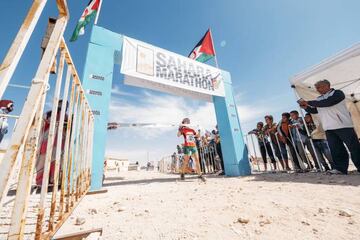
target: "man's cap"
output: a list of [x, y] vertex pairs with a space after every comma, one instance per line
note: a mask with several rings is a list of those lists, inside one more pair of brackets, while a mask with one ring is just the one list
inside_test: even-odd
[[0, 100], [0, 108], [8, 108], [14, 105], [13, 101], [11, 100]]

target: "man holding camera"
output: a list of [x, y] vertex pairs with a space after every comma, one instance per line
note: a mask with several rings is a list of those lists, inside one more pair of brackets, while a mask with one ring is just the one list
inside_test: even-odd
[[352, 161], [360, 173], [360, 144], [352, 122], [351, 116], [346, 106], [345, 94], [340, 90], [332, 89], [329, 80], [320, 80], [315, 85], [316, 90], [321, 94], [316, 100], [310, 101], [306, 101], [302, 99], [298, 100], [299, 105], [309, 113], [314, 114], [318, 114], [326, 134], [326, 136], [331, 152], [332, 157], [334, 164], [334, 169], [328, 172], [332, 174], [348, 174], [349, 156], [344, 144], [347, 146], [350, 152]]

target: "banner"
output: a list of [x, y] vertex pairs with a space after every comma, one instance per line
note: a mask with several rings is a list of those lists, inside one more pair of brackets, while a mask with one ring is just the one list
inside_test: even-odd
[[124, 37], [121, 69], [121, 73], [125, 75], [125, 84], [156, 90], [182, 96], [196, 98], [208, 101], [212, 101], [212, 96], [225, 96], [223, 80], [220, 69], [198, 62], [188, 58], [134, 39], [128, 37]]

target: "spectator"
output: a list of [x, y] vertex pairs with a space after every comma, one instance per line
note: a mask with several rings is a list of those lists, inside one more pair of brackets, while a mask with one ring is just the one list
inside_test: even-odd
[[[305, 116], [305, 121], [312, 138], [315, 150], [319, 159], [319, 161], [325, 169], [326, 170], [330, 170], [329, 166], [325, 160], [324, 156], [326, 157], [332, 168], [333, 168], [333, 164], [330, 150], [328, 146], [328, 144], [326, 140], [325, 134], [320, 123], [315, 124], [312, 118], [311, 114], [307, 113]], [[317, 162], [318, 161], [315, 161], [315, 165], [318, 170], [319, 168]]]
[[266, 125], [264, 127], [264, 131], [266, 135], [270, 137], [271, 145], [272, 145], [276, 155], [283, 169], [290, 170], [290, 168], [288, 164], [288, 154], [286, 149], [286, 145], [282, 142], [278, 140], [276, 136], [277, 132], [277, 126], [273, 121], [273, 116], [269, 115], [268, 114], [265, 118]]
[[171, 172], [174, 173], [176, 172], [177, 155], [175, 151], [171, 156], [172, 161], [171, 162]]
[[205, 172], [204, 169], [204, 164], [202, 156], [202, 154], [200, 154], [201, 148], [201, 131], [202, 130], [198, 129], [198, 132], [196, 136], [195, 137], [196, 142], [196, 146], [198, 150], [199, 154], [199, 159], [201, 172]]
[[253, 134], [257, 137], [260, 150], [264, 164], [265, 171], [267, 171], [267, 155], [269, 156], [273, 165], [275, 170], [277, 169], [276, 164], [276, 163], [270, 144], [268, 140], [266, 139], [264, 130], [264, 126], [263, 122], [258, 122], [257, 125], [256, 129], [253, 130], [249, 132], [249, 134]]
[[301, 99], [298, 101], [299, 105], [309, 113], [318, 114], [325, 131], [334, 164], [334, 169], [328, 172], [332, 174], [347, 174], [349, 162], [349, 155], [344, 145], [345, 143], [351, 154], [351, 158], [358, 171], [360, 172], [360, 144], [352, 122], [351, 116], [346, 106], [345, 95], [341, 90], [336, 90], [332, 88], [330, 82], [327, 80], [320, 80], [315, 85], [316, 90], [321, 94], [316, 100], [308, 101]]
[[307, 147], [312, 156], [313, 159], [316, 163], [316, 157], [315, 155], [312, 147], [310, 141], [307, 141], [308, 138], [303, 119], [299, 117], [299, 112], [295, 110], [294, 110], [290, 112], [291, 122], [290, 129], [294, 144], [299, 155], [302, 162], [308, 165], [306, 168], [310, 170], [313, 169], [313, 165], [307, 157], [305, 147]]
[[223, 158], [221, 147], [221, 140], [220, 135], [218, 129], [218, 125], [216, 125], [215, 137], [216, 149], [217, 155], [219, 156], [220, 164], [222, 169], [220, 173], [218, 174], [221, 175], [225, 175], [225, 170]]
[[177, 145], [177, 151], [179, 155], [182, 154], [183, 154], [183, 148], [179, 145]]
[[289, 129], [290, 121], [290, 114], [286, 112], [282, 114], [282, 119], [277, 128], [279, 135], [279, 137], [280, 141], [281, 141], [289, 147], [292, 158], [294, 165], [295, 171], [300, 171], [301, 169], [297, 155], [297, 153], [295, 147], [294, 147], [292, 142], [293, 140], [290, 133], [290, 127]]
[[[0, 100], [0, 114], [8, 114], [13, 111], [14, 106], [13, 101], [9, 100]], [[7, 134], [8, 132], [8, 126], [7, 117], [5, 116], [0, 116], [0, 143], [1, 143], [6, 133]]]
[[[42, 128], [42, 132], [41, 136], [39, 154], [35, 165], [36, 171], [36, 184], [41, 187], [43, 177], [46, 154], [47, 149], [49, 132], [50, 128], [50, 124], [52, 113], [52, 111], [48, 111], [45, 115], [44, 122]], [[57, 148], [57, 137], [60, 118], [61, 108], [63, 100], [59, 100], [58, 105], [56, 116], [56, 122], [57, 122], [55, 130], [55, 134], [54, 138], [52, 151], [51, 156], [51, 160], [49, 178], [49, 183], [52, 184], [54, 180], [55, 166], [55, 159]], [[61, 152], [65, 151], [64, 150], [66, 134], [66, 130], [67, 126], [66, 125], [68, 117], [65, 113], [64, 127], [62, 137]], [[60, 161], [60, 173], [62, 168], [62, 161]], [[66, 112], [68, 107], [66, 103]], [[58, 182], [61, 183], [61, 181]]]

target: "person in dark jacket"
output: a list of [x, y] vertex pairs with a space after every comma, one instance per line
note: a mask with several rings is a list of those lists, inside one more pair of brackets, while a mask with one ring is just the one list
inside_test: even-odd
[[269, 137], [272, 146], [275, 152], [275, 154], [278, 159], [283, 170], [291, 170], [289, 166], [288, 159], [288, 153], [286, 147], [286, 145], [278, 139], [277, 124], [275, 123], [272, 115], [267, 115], [264, 117], [266, 124], [263, 129], [265, 134]]
[[270, 142], [266, 139], [264, 130], [264, 126], [263, 122], [258, 122], [257, 125], [256, 129], [253, 130], [249, 132], [249, 134], [253, 134], [257, 137], [260, 150], [264, 164], [265, 171], [267, 171], [267, 154], [270, 158], [272, 163], [275, 170], [277, 169], [277, 167], [275, 159], [273, 152], [271, 148]]
[[316, 100], [308, 101], [301, 99], [298, 101], [299, 105], [309, 113], [318, 115], [324, 128], [334, 164], [334, 169], [328, 172], [332, 174], [347, 174], [349, 163], [349, 155], [344, 145], [345, 144], [348, 148], [350, 152], [352, 161], [360, 173], [360, 144], [357, 135], [355, 131], [350, 113], [347, 108], [346, 104], [345, 95], [341, 90], [336, 90], [332, 88], [330, 82], [327, 80], [320, 80], [315, 85], [316, 90], [321, 94]]
[[290, 118], [291, 118], [289, 127], [290, 127], [291, 136], [293, 139], [294, 146], [299, 156], [299, 161], [302, 161], [302, 163], [307, 165], [307, 169], [309, 170], [313, 169], [313, 166], [306, 155], [306, 151], [305, 147], [307, 147], [313, 157], [314, 161], [316, 161], [316, 159], [314, 156], [314, 152], [311, 146], [307, 146], [306, 143], [308, 137], [306, 131], [303, 119], [299, 116], [299, 112], [295, 110], [294, 110], [290, 112]]
[[221, 144], [221, 139], [220, 134], [218, 129], [218, 125], [216, 125], [215, 136], [216, 150], [217, 154], [219, 157], [220, 163], [222, 170], [222, 171], [217, 174], [219, 175], [225, 175], [225, 170], [223, 157], [222, 153]]
[[280, 123], [278, 125], [277, 130], [279, 134], [279, 137], [280, 141], [287, 145], [289, 147], [290, 153], [291, 154], [294, 166], [293, 165], [295, 171], [300, 171], [301, 169], [301, 167], [298, 158], [298, 154], [297, 154], [295, 146], [293, 145], [293, 141], [292, 137], [290, 133], [290, 127], [289, 129], [290, 121], [290, 114], [286, 112], [282, 114], [282, 119]]

